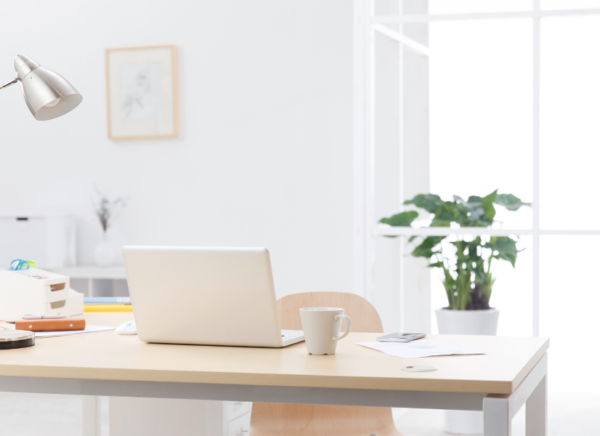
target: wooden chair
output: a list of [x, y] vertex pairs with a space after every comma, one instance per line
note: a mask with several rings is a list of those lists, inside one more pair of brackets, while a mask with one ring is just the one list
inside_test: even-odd
[[[394, 426], [391, 408], [337, 406], [260, 403], [254, 403], [252, 407], [250, 430], [249, 436], [393, 436], [403, 436]], [[303, 307], [342, 307], [352, 320], [353, 331], [383, 333], [381, 320], [375, 308], [365, 299], [354, 294], [329, 292], [317, 292], [290, 295], [277, 300], [281, 329], [302, 330], [299, 309]]]

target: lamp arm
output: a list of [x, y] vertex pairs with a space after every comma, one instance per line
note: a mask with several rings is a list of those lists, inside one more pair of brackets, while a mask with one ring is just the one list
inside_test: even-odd
[[0, 89], [2, 89], [14, 84], [18, 82], [19, 79], [17, 78], [14, 79], [0, 86]]

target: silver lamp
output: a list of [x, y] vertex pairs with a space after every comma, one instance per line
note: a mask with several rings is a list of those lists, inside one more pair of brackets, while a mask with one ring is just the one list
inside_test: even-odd
[[17, 73], [17, 78], [1, 86], [0, 89], [10, 86], [20, 80], [22, 84], [25, 101], [28, 107], [35, 119], [41, 121], [53, 119], [61, 116], [69, 112], [79, 105], [83, 98], [75, 88], [64, 78], [53, 71], [41, 66], [29, 57], [22, 55], [17, 55], [14, 60], [14, 67]]

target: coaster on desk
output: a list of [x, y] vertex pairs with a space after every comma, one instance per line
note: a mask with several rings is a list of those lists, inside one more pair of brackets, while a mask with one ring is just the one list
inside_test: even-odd
[[35, 345], [35, 333], [30, 331], [10, 330], [0, 330], [0, 349], [15, 349], [29, 347]]
[[401, 368], [401, 370], [411, 372], [424, 372], [437, 371], [437, 368], [432, 366], [416, 365], [412, 366], [406, 366]]

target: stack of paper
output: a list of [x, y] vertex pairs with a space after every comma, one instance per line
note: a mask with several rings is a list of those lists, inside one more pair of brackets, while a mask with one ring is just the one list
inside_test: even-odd
[[426, 339], [422, 339], [406, 343], [382, 342], [366, 342], [356, 343], [359, 345], [380, 351], [392, 356], [403, 358], [416, 358], [447, 355], [468, 355], [485, 354], [485, 353], [441, 340]]

